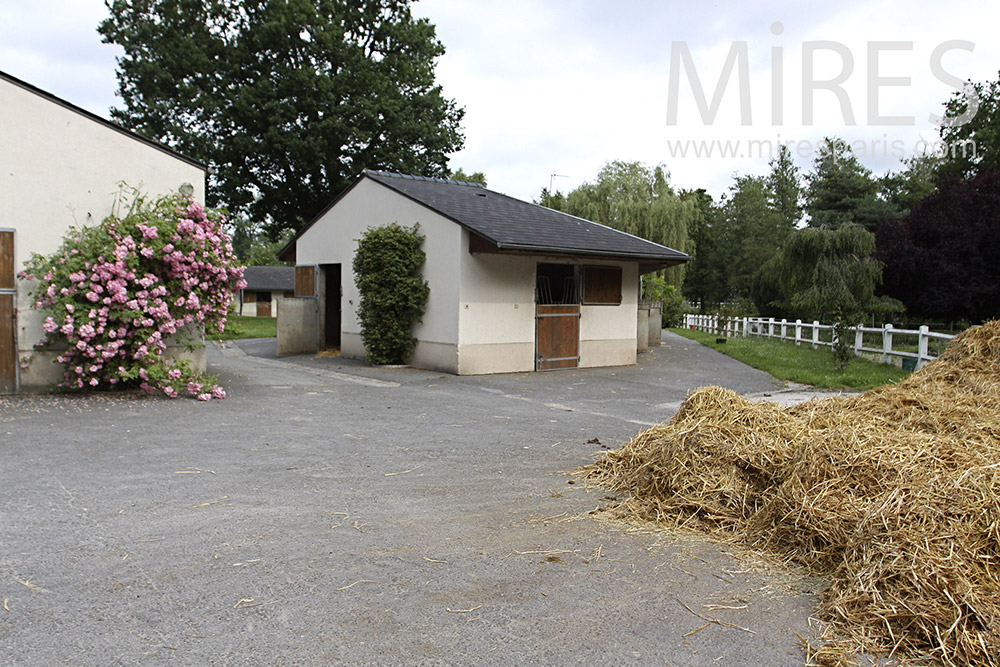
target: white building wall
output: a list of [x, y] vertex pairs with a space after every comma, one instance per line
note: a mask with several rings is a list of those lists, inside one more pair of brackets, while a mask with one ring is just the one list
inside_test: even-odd
[[[19, 271], [31, 253], [50, 254], [58, 248], [68, 227], [97, 224], [110, 214], [122, 181], [149, 196], [158, 196], [176, 190], [184, 183], [192, 184], [196, 201], [205, 202], [205, 173], [202, 168], [0, 77], [0, 227], [14, 228], [16, 235], [16, 265]], [[34, 353], [33, 346], [43, 335], [41, 314], [32, 310], [29, 291], [34, 287], [19, 279], [17, 305], [19, 358]], [[21, 385], [28, 388], [49, 385], [61, 379], [61, 368], [49, 362], [51, 354], [35, 353], [30, 367], [21, 372]]]
[[638, 265], [635, 263], [585, 262], [590, 265], [607, 265], [620, 266], [622, 270], [622, 303], [618, 305], [581, 305], [580, 340], [580, 367], [589, 367], [629, 365], [636, 363], [637, 322], [636, 317], [638, 302]]
[[418, 222], [425, 239], [423, 247], [427, 257], [422, 273], [431, 287], [423, 322], [415, 327], [414, 335], [420, 341], [409, 363], [422, 367], [458, 372], [458, 312], [462, 230], [460, 226], [425, 207], [368, 178], [361, 180], [296, 241], [296, 265], [341, 264], [343, 280], [341, 355], [350, 358], [365, 358], [360, 325], [356, 312], [360, 297], [353, 276], [352, 264], [358, 241], [367, 229], [395, 223], [408, 227]]

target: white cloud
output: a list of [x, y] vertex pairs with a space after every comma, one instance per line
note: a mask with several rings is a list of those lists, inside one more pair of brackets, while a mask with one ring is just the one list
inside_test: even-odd
[[[851, 1], [838, 3], [700, 3], [653, 0], [581, 0], [557, 3], [540, 0], [419, 0], [413, 14], [430, 18], [447, 50], [436, 71], [447, 95], [465, 107], [466, 148], [453, 158], [452, 167], [485, 172], [492, 187], [524, 199], [536, 198], [554, 171], [569, 176], [554, 181], [563, 192], [594, 178], [602, 163], [616, 159], [666, 162], [676, 188], [704, 187], [717, 196], [728, 188], [733, 173], [765, 173], [767, 158], [679, 158], [670, 154], [668, 141], [742, 141], [783, 139], [815, 145], [825, 135], [837, 135], [870, 147], [865, 161], [877, 174], [898, 166], [893, 154], [880, 154], [877, 142], [903, 141], [909, 149], [917, 140], [937, 138], [927, 115], [938, 112], [953, 89], [933, 76], [929, 62], [932, 50], [947, 39], [974, 42], [974, 52], [952, 50], [941, 61], [946, 72], [976, 81], [995, 80], [1000, 64], [1000, 45], [993, 34], [1000, 21], [1000, 10], [991, 4], [962, 0], [942, 4], [928, 0]], [[118, 48], [101, 44], [96, 25], [107, 13], [101, 0], [0, 0], [0, 69], [103, 116], [116, 103], [115, 58]], [[740, 126], [739, 95], [733, 80], [715, 122], [709, 127], [701, 122], [686, 80], [680, 81], [679, 123], [671, 128], [666, 122], [671, 46], [676, 40], [687, 43], [707, 95], [711, 96], [733, 41], [747, 41], [753, 121], [750, 127]], [[857, 125], [846, 126], [836, 99], [830, 91], [816, 90], [814, 124], [802, 125], [802, 43], [819, 40], [843, 43], [854, 62], [854, 72], [844, 85]], [[913, 50], [881, 52], [879, 76], [911, 78], [907, 86], [883, 86], [879, 91], [879, 114], [915, 117], [914, 126], [869, 125], [868, 41], [910, 41]], [[771, 125], [771, 67], [773, 46], [783, 48], [783, 123]], [[832, 52], [817, 53], [817, 78], [838, 73], [841, 64]], [[803, 151], [800, 167], [810, 166], [809, 151]], [[771, 32], [775, 21], [784, 26], [780, 36]]]

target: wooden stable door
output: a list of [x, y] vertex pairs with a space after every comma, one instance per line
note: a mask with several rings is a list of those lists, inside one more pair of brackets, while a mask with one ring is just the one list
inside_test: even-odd
[[14, 230], [0, 230], [0, 395], [16, 393], [18, 388], [17, 376], [16, 315], [16, 293], [14, 247]]
[[579, 304], [547, 305], [537, 304], [536, 309], [536, 371], [570, 368], [576, 368], [579, 363], [579, 334], [580, 308]]

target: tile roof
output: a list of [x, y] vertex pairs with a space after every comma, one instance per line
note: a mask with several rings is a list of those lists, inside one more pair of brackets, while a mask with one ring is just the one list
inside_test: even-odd
[[546, 254], [597, 256], [631, 259], [668, 266], [688, 261], [689, 255], [606, 226], [492, 191], [478, 184], [376, 171], [366, 170], [363, 175], [435, 211], [489, 241], [501, 251], [525, 251]]
[[295, 267], [275, 266], [249, 266], [245, 268], [243, 278], [247, 283], [246, 290], [282, 291], [293, 291], [295, 287]]

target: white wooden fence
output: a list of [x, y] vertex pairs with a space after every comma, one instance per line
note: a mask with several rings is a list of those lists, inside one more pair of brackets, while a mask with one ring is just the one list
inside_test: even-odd
[[[798, 345], [809, 344], [815, 349], [821, 346], [832, 346], [833, 326], [814, 321], [810, 323], [799, 320], [792, 321], [769, 318], [728, 318], [723, 320], [721, 329], [718, 315], [697, 315], [687, 314], [685, 318], [685, 326], [691, 329], [715, 333], [725, 337], [748, 336], [758, 336], [790, 341]], [[936, 358], [931, 349], [931, 341], [949, 341], [955, 336], [930, 331], [926, 325], [916, 330], [896, 329], [889, 323], [879, 328], [858, 326], [855, 331], [854, 351], [856, 355], [879, 359], [884, 363], [893, 363], [894, 358], [905, 359], [914, 359], [916, 368], [922, 367], [926, 362]], [[917, 337], [917, 352], [893, 349], [894, 337], [900, 336]], [[866, 333], [869, 341], [881, 337], [881, 345], [877, 347], [866, 345]]]

